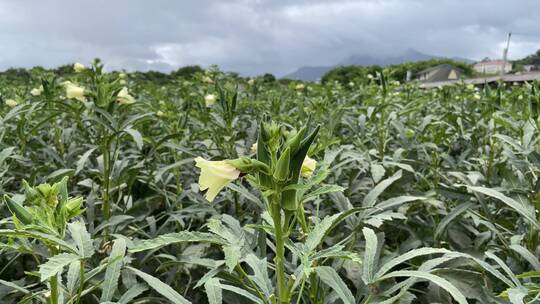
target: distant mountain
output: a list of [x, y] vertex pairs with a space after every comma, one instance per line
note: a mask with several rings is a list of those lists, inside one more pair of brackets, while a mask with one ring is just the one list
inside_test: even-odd
[[299, 69], [294, 72], [283, 77], [284, 78], [292, 79], [297, 80], [312, 81], [316, 81], [320, 79], [324, 74], [336, 66], [306, 66], [304, 67], [300, 67]]
[[[362, 54], [364, 55], [353, 55], [346, 58], [337, 64], [332, 66], [315, 66], [311, 67], [309, 66], [301, 67], [294, 72], [284, 76], [283, 78], [308, 81], [317, 81], [328, 71], [337, 66], [354, 65], [363, 65], [361, 66], [376, 65], [385, 66], [395, 64], [399, 64], [407, 62], [413, 62], [434, 59], [439, 59], [444, 57], [425, 54], [413, 49], [409, 49], [401, 54], [394, 56], [381, 56]], [[451, 59], [462, 62], [469, 63], [475, 62], [472, 60], [456, 57], [452, 57]]]

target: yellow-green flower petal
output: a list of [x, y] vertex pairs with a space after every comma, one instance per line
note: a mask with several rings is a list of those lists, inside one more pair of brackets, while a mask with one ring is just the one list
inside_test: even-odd
[[302, 164], [301, 171], [301, 175], [306, 178], [311, 176], [313, 173], [316, 167], [317, 163], [317, 161], [313, 159], [308, 156], [306, 156]]
[[5, 104], [10, 107], [14, 107], [18, 105], [18, 102], [13, 99], [7, 99], [6, 101], [5, 99]]
[[128, 90], [127, 87], [123, 87], [117, 95], [117, 101], [121, 104], [131, 104], [135, 103], [135, 101], [134, 97], [130, 95]]
[[71, 83], [72, 82], [66, 82], [64, 83], [66, 90], [66, 97], [68, 98], [72, 98], [76, 99], [80, 101], [86, 101], [86, 97], [84, 96], [85, 92], [85, 91], [84, 87], [80, 87]]
[[209, 202], [212, 202], [220, 191], [227, 185], [239, 177], [240, 171], [233, 166], [223, 161], [209, 161], [197, 156], [196, 160], [196, 167], [200, 168], [201, 172], [199, 178], [199, 187], [201, 191], [207, 190], [205, 197]]
[[209, 107], [215, 104], [217, 98], [216, 97], [214, 94], [209, 94], [205, 96], [205, 104], [208, 108]]
[[87, 68], [82, 64], [77, 62], [77, 63], [74, 64], [73, 67], [76, 73], [77, 71], [77, 73], [81, 72]]

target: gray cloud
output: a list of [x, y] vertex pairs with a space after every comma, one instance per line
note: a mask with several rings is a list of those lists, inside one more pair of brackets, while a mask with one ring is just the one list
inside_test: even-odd
[[20, 1], [0, 0], [0, 69], [39, 65], [49, 67], [76, 61], [87, 62], [96, 57], [102, 58], [109, 69], [145, 70], [154, 69], [167, 71], [187, 64], [218, 64], [222, 69], [251, 74], [270, 72], [281, 75], [303, 65], [320, 65], [333, 64], [353, 54], [393, 54], [411, 48], [430, 54], [478, 59], [485, 57], [499, 57], [508, 31], [514, 32], [509, 54], [511, 58], [518, 58], [540, 49], [540, 2], [533, 0], [514, 2], [503, 0], [440, 0], [392, 0], [332, 1], [238, 0], [234, 1], [216, 0], [183, 1], [161, 0], [146, 1], [142, 0], [47, 1], [33, 0]]

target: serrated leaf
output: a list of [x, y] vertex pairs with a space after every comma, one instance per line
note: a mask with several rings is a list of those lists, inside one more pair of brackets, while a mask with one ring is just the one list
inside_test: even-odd
[[308, 235], [305, 243], [306, 253], [312, 252], [321, 242], [323, 238], [334, 222], [342, 213], [338, 213], [331, 216], [327, 216], [318, 223], [317, 223], [313, 229]]
[[48, 259], [48, 261], [43, 264], [39, 265], [39, 271], [41, 282], [43, 282], [63, 271], [63, 268], [73, 262], [77, 261], [81, 258], [77, 255], [69, 253], [62, 253], [52, 257]]
[[467, 210], [472, 206], [473, 206], [473, 203], [463, 203], [456, 207], [448, 214], [441, 221], [438, 225], [435, 231], [434, 235], [435, 239], [439, 239], [439, 237], [449, 223], [453, 220], [458, 216]]
[[141, 150], [143, 146], [143, 138], [140, 132], [134, 129], [131, 128], [127, 128], [123, 130], [130, 135], [133, 139], [137, 146], [139, 150]]
[[346, 189], [342, 187], [337, 185], [324, 185], [320, 187], [309, 193], [304, 196], [303, 196], [302, 200], [306, 201], [312, 198], [315, 198], [323, 194], [331, 193], [336, 192], [341, 192]]
[[31, 291], [12, 282], [7, 281], [3, 280], [0, 279], [0, 284], [8, 287], [14, 290], [16, 290], [25, 294], [27, 294], [31, 293]]
[[222, 302], [222, 292], [221, 285], [219, 279], [215, 278], [210, 278], [204, 285], [209, 304], [221, 304]]
[[272, 282], [269, 276], [268, 271], [268, 264], [266, 258], [259, 259], [255, 254], [251, 253], [246, 256], [247, 257], [243, 260], [249, 265], [253, 272], [253, 276], [250, 276], [251, 279], [268, 298], [273, 293], [273, 289]]
[[223, 250], [225, 259], [225, 263], [227, 267], [228, 267], [230, 272], [232, 272], [238, 263], [239, 260], [241, 256], [241, 252], [242, 248], [238, 246], [230, 245], [225, 245], [227, 246], [223, 246]]
[[438, 276], [432, 274], [428, 272], [403, 270], [404, 271], [395, 271], [387, 274], [379, 278], [380, 281], [385, 280], [390, 278], [401, 277], [412, 277], [425, 280], [432, 282], [440, 287], [446, 291], [452, 296], [454, 300], [460, 304], [468, 304], [468, 303], [464, 295], [453, 285], [448, 281]]
[[92, 148], [84, 153], [76, 163], [76, 167], [75, 174], [76, 175], [83, 170], [84, 167], [90, 156], [96, 149], [97, 148]]
[[70, 232], [71, 236], [75, 243], [79, 254], [81, 258], [88, 258], [93, 255], [95, 250], [93, 246], [92, 240], [90, 235], [87, 231], [85, 226], [83, 222], [79, 221], [77, 221], [68, 224], [68, 229]]
[[393, 268], [411, 259], [421, 256], [435, 254], [441, 254], [452, 253], [448, 250], [443, 248], [435, 248], [423, 247], [425, 248], [420, 248], [412, 250], [390, 260], [380, 267], [375, 276], [377, 278], [381, 277]]
[[129, 252], [133, 253], [147, 250], [154, 249], [173, 244], [187, 242], [205, 242], [218, 244], [225, 245], [226, 243], [224, 240], [210, 233], [182, 231], [177, 233], [172, 233], [161, 235], [154, 239], [146, 240], [134, 245], [133, 247], [129, 248]]
[[366, 284], [373, 282], [374, 277], [377, 266], [379, 253], [379, 248], [378, 239], [375, 233], [372, 229], [365, 227], [362, 231], [366, 242], [364, 255], [363, 262], [363, 271], [362, 278]]
[[337, 294], [344, 304], [356, 304], [352, 293], [344, 282], [341, 278], [333, 268], [328, 266], [320, 266], [315, 268], [315, 271], [322, 282], [331, 287]]
[[531, 210], [526, 208], [525, 206], [511, 198], [493, 189], [483, 187], [471, 186], [466, 186], [471, 190], [476, 192], [481, 193], [499, 200], [511, 208], [524, 217], [534, 226], [538, 229], [540, 229], [540, 224]]
[[126, 267], [136, 275], [145, 281], [150, 287], [170, 301], [174, 304], [189, 304], [191, 303], [182, 296], [172, 288], [168, 285], [164, 283], [160, 280], [146, 273], [131, 267]]
[[139, 283], [130, 287], [122, 296], [118, 301], [117, 303], [120, 304], [128, 304], [133, 302], [131, 301], [148, 289], [148, 288], [145, 284], [141, 283]]
[[113, 227], [119, 224], [134, 218], [133, 216], [127, 215], [115, 215], [117, 216], [113, 216], [106, 222], [101, 223], [100, 225], [95, 228], [94, 233], [95, 234], [100, 231], [107, 227]]
[[124, 239], [120, 238], [115, 240], [109, 257], [110, 260], [117, 259], [117, 261], [113, 262], [108, 265], [106, 270], [104, 279], [101, 285], [102, 292], [100, 301], [103, 302], [111, 300], [113, 296], [117, 289], [119, 276], [122, 268], [123, 262], [122, 260], [125, 255], [126, 249], [126, 243]]
[[258, 304], [265, 304], [262, 300], [243, 289], [235, 286], [224, 284], [220, 285], [222, 289], [230, 291], [246, 298]]
[[382, 181], [369, 192], [364, 198], [362, 204], [363, 207], [371, 207], [376, 204], [375, 203], [377, 199], [384, 191], [387, 188], [394, 182], [402, 177], [402, 169], [397, 172], [392, 176]]
[[80, 273], [80, 261], [76, 261], [69, 264], [67, 276], [67, 282], [66, 286], [70, 294], [73, 294], [77, 285], [79, 279]]

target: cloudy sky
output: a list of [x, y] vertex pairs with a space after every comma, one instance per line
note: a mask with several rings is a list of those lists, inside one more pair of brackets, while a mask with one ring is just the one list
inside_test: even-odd
[[280, 76], [305, 65], [329, 65], [355, 54], [384, 54], [393, 55], [410, 48], [432, 55], [455, 56], [477, 59], [485, 57], [500, 57], [508, 30], [513, 32], [509, 58], [519, 58], [540, 49], [540, 0], [509, 1], [505, 0], [334, 0], [288, 0], [199, 0], [195, 1], [179, 0], [88, 0], [0, 0], [0, 68], [41, 66], [50, 67], [77, 61], [85, 63], [96, 57], [102, 58], [109, 69], [145, 70], [149, 69], [167, 71], [186, 65], [197, 64], [204, 66], [217, 63], [223, 70], [240, 72], [247, 75], [270, 72]]

